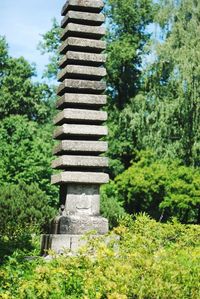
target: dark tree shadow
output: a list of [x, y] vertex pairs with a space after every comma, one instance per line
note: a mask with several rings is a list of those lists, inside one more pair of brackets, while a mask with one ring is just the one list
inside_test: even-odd
[[24, 254], [24, 256], [29, 252], [31, 252], [34, 248], [33, 241], [32, 243], [32, 238], [30, 234], [25, 234], [27, 235], [23, 235], [16, 237], [18, 238], [10, 238], [10, 239], [3, 236], [0, 236], [0, 265], [2, 265], [7, 261], [9, 257], [13, 255], [14, 252], [19, 251], [22, 253], [21, 256]]

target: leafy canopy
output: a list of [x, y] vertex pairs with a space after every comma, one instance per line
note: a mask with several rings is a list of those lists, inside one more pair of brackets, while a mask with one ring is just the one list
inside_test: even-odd
[[21, 181], [28, 185], [32, 183], [37, 183], [40, 189], [46, 193], [50, 204], [55, 204], [57, 197], [57, 188], [56, 188], [50, 184], [50, 179], [52, 172], [51, 166], [53, 141], [52, 140], [52, 126], [47, 124], [42, 126], [37, 123], [32, 121], [28, 121], [27, 117], [18, 115], [16, 116], [11, 116], [0, 122], [0, 154], [1, 158], [0, 163], [0, 182], [1, 186], [5, 184], [19, 184]]
[[129, 168], [121, 174], [117, 176], [114, 180], [104, 187], [104, 200], [112, 198], [119, 202], [119, 203], [125, 210], [127, 212], [131, 214], [142, 212], [146, 212], [154, 218], [158, 220], [166, 221], [172, 217], [176, 217], [180, 221], [184, 223], [200, 223], [200, 175], [199, 170], [192, 167], [187, 167], [183, 165], [177, 160], [157, 160], [156, 155], [151, 152], [140, 152], [140, 154], [137, 161], [133, 162]]
[[42, 83], [33, 83], [32, 79], [35, 74], [35, 68], [31, 65], [22, 57], [18, 58], [14, 58], [9, 55], [8, 50], [8, 46], [6, 42], [5, 38], [0, 36], [0, 120], [11, 115], [26, 115], [29, 120], [34, 120], [42, 123], [46, 122], [51, 114], [51, 98], [52, 92], [50, 88], [46, 84]]

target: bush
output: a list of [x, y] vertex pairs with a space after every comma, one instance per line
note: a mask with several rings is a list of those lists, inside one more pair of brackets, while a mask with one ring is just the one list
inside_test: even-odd
[[31, 299], [35, 298], [46, 299], [58, 299], [62, 298], [71, 299], [79, 298], [88, 299], [156, 299], [160, 298], [165, 299], [200, 299], [200, 287], [199, 283], [200, 273], [199, 261], [200, 245], [200, 227], [193, 225], [182, 225], [176, 222], [172, 223], [162, 224], [150, 219], [146, 216], [138, 216], [134, 222], [129, 218], [124, 220], [119, 227], [113, 230], [106, 242], [100, 239], [91, 239], [86, 247], [81, 250], [76, 256], [60, 256], [48, 262], [42, 259], [30, 262], [19, 260], [15, 257], [11, 258], [7, 264], [0, 270], [0, 297], [6, 299], [22, 298]]
[[113, 182], [109, 183], [111, 184], [103, 185], [101, 188], [101, 212], [102, 216], [103, 216], [109, 220], [109, 225], [111, 229], [119, 224], [119, 220], [127, 214], [119, 201], [117, 201], [115, 196], [113, 196]]
[[184, 223], [200, 223], [200, 175], [199, 170], [192, 167], [188, 167], [181, 165], [179, 161], [173, 160], [156, 160], [155, 155], [150, 152], [141, 152], [138, 160], [132, 163], [132, 166], [116, 177], [114, 181], [107, 185], [104, 190], [104, 198], [113, 198], [113, 202], [118, 201], [126, 211], [131, 214], [142, 212], [146, 212], [156, 219], [166, 221], [173, 217], [177, 217], [178, 220]]
[[56, 206], [58, 197], [57, 187], [50, 184], [50, 178], [52, 173], [51, 162], [53, 158], [52, 153], [53, 144], [52, 135], [52, 126], [47, 124], [42, 126], [32, 121], [28, 121], [27, 117], [18, 115], [13, 115], [6, 118], [0, 122], [0, 185], [4, 185], [6, 183], [18, 185], [21, 181], [28, 185], [33, 183], [37, 183], [40, 189], [45, 192], [48, 196], [52, 206]]
[[0, 224], [0, 235], [9, 239], [14, 239], [18, 237], [25, 232], [36, 232], [41, 231], [43, 226], [48, 223], [55, 213], [55, 210], [49, 206], [48, 196], [44, 192], [40, 190], [38, 185], [35, 183], [28, 185], [24, 183], [21, 183], [17, 185], [11, 184], [6, 184], [0, 187]]

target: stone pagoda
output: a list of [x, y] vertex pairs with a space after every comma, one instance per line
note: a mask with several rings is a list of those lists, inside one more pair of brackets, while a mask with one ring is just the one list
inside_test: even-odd
[[99, 191], [100, 185], [109, 182], [109, 176], [105, 172], [108, 165], [108, 159], [102, 155], [107, 151], [107, 142], [100, 140], [107, 135], [107, 127], [103, 124], [107, 119], [107, 113], [100, 110], [106, 103], [106, 95], [104, 95], [106, 84], [103, 78], [107, 73], [103, 65], [106, 59], [105, 54], [102, 54], [106, 47], [106, 43], [102, 39], [105, 34], [105, 28], [101, 26], [104, 22], [104, 16], [101, 12], [104, 5], [102, 0], [68, 0], [65, 4], [62, 10], [63, 19], [61, 23], [62, 28], [60, 53], [62, 57], [59, 63], [60, 71], [58, 75], [58, 80], [60, 84], [57, 91], [58, 98], [56, 106], [59, 111], [53, 122], [57, 127], [54, 133], [54, 138], [59, 141], [53, 152], [56, 157], [52, 164], [53, 169], [60, 170], [57, 174], [52, 176], [52, 183], [60, 186], [60, 215], [53, 221], [50, 234], [43, 236], [42, 247], [42, 251], [51, 249], [59, 253], [64, 249], [76, 250], [82, 243], [82, 236], [87, 232], [95, 230], [97, 235], [101, 235], [108, 232], [108, 220], [100, 216], [100, 195]]

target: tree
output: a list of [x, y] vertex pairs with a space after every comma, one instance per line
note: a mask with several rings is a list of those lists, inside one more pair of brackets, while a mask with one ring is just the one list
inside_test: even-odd
[[[158, 158], [168, 157], [176, 159], [181, 159], [185, 165], [192, 165], [196, 167], [200, 166], [200, 101], [199, 76], [200, 72], [198, 63], [196, 63], [199, 59], [199, 49], [200, 41], [198, 32], [200, 28], [199, 15], [199, 3], [194, 0], [188, 0], [174, 1], [160, 1], [159, 8], [155, 18], [158, 34], [155, 40], [152, 39], [151, 50], [151, 61], [144, 67], [142, 72], [140, 89], [135, 97], [131, 98], [123, 110], [116, 119], [118, 123], [114, 129], [116, 133], [111, 130], [111, 137], [116, 141], [110, 142], [112, 154], [111, 152], [112, 157], [119, 157], [126, 169], [130, 160], [134, 155], [135, 150], [153, 149], [156, 153]], [[123, 151], [124, 155], [119, 156]]]
[[59, 51], [58, 51], [60, 43], [60, 37], [61, 29], [56, 19], [54, 18], [52, 22], [52, 27], [49, 31], [42, 35], [43, 39], [42, 40], [39, 44], [38, 47], [43, 55], [44, 54], [46, 53], [50, 54], [49, 60], [49, 64], [46, 66], [46, 70], [44, 72], [44, 77], [46, 77], [50, 79], [56, 79], [56, 78], [58, 71], [58, 69]]
[[106, 9], [109, 27], [108, 28], [107, 40], [108, 44], [107, 49], [108, 56], [107, 63], [107, 69], [108, 75], [107, 79], [110, 92], [112, 99], [112, 104], [114, 104], [121, 110], [128, 101], [137, 94], [140, 87], [142, 57], [145, 52], [145, 47], [149, 40], [150, 36], [146, 29], [147, 25], [153, 21], [154, 7], [152, 0], [109, 0], [105, 3], [107, 4]]
[[52, 172], [50, 165], [52, 158], [52, 125], [48, 123], [52, 114], [52, 91], [46, 84], [40, 83], [33, 83], [32, 79], [35, 74], [35, 68], [26, 61], [23, 57], [19, 58], [14, 58], [9, 56], [7, 44], [5, 38], [0, 37], [0, 158], [0, 206], [1, 204], [0, 218], [1, 226], [0, 233], [6, 235], [10, 238], [17, 237], [24, 231], [30, 233], [29, 229], [36, 227], [40, 229], [48, 222], [53, 215], [57, 202], [58, 196], [56, 187], [50, 185], [50, 179]]
[[118, 205], [123, 207], [127, 213], [133, 214], [143, 212], [145, 212], [157, 220], [168, 221], [171, 217], [175, 217], [180, 221], [184, 223], [200, 223], [200, 175], [198, 169], [182, 165], [180, 161], [172, 159], [164, 160], [157, 160], [155, 153], [149, 152], [140, 152], [137, 161], [133, 162], [131, 166], [107, 185], [104, 190], [104, 201], [112, 199], [119, 202]]
[[19, 184], [23, 182], [28, 185], [36, 182], [41, 190], [46, 193], [50, 205], [54, 206], [57, 202], [57, 188], [49, 183], [52, 172], [51, 166], [53, 142], [52, 139], [52, 126], [47, 124], [42, 126], [32, 121], [28, 121], [27, 117], [17, 115], [19, 116], [11, 116], [0, 122], [0, 157], [1, 155], [0, 164], [0, 185], [2, 186], [6, 184]]
[[52, 107], [51, 103], [52, 101], [51, 97], [52, 93], [51, 89], [44, 83], [33, 83], [32, 78], [35, 74], [35, 68], [26, 61], [23, 57], [17, 58], [10, 57], [8, 53], [8, 46], [4, 37], [0, 37], [0, 120], [10, 115], [26, 115], [29, 120], [33, 120], [37, 121], [41, 123], [48, 122], [51, 112]]
[[193, 0], [185, 0], [177, 1], [171, 0], [167, 1], [161, 0], [159, 10], [156, 19], [160, 27], [160, 32], [162, 35], [162, 40], [157, 40], [155, 59], [153, 63], [149, 65], [144, 75], [144, 91], [143, 96], [144, 110], [146, 117], [141, 124], [143, 127], [141, 139], [141, 143], [145, 146], [153, 148], [157, 153], [159, 157], [166, 156], [181, 158], [186, 165], [200, 166], [200, 68], [197, 62], [200, 58], [200, 40], [199, 36], [200, 24], [200, 5], [199, 1]]
[[[109, 143], [110, 173], [112, 178], [130, 166], [130, 162], [134, 155], [134, 151], [137, 147], [137, 133], [130, 129], [126, 125], [127, 121], [123, 112], [126, 107], [130, 104], [132, 98], [133, 102], [141, 87], [141, 74], [142, 59], [146, 52], [146, 46], [150, 39], [150, 35], [147, 30], [147, 25], [152, 22], [154, 13], [156, 7], [151, 0], [142, 0], [138, 1], [132, 0], [125, 1], [113, 0], [107, 0], [106, 11], [108, 19], [107, 50], [108, 55], [106, 64], [108, 76], [107, 75], [108, 89], [108, 107], [109, 119], [108, 123], [109, 131], [109, 135], [108, 139]], [[137, 105], [132, 109], [136, 110]]]

